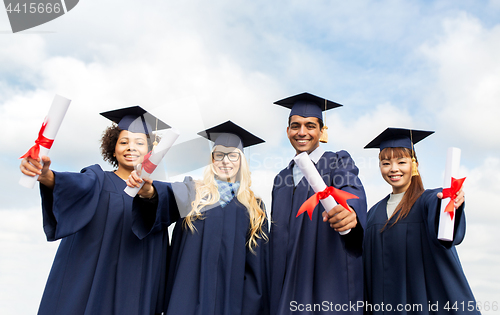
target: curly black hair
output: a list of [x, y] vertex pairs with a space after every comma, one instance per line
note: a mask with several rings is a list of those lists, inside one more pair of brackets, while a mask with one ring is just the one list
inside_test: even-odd
[[[122, 130], [115, 123], [111, 126], [107, 127], [102, 136], [100, 150], [101, 148], [101, 155], [103, 156], [103, 160], [110, 163], [113, 167], [118, 167], [118, 162], [115, 156], [114, 157], [115, 149], [119, 135]], [[150, 135], [147, 134], [148, 150], [151, 150], [153, 146], [153, 142], [151, 139]]]

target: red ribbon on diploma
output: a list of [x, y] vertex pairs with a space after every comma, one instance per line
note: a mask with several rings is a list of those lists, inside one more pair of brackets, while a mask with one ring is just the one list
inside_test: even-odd
[[151, 157], [152, 153], [150, 152], [148, 152], [145, 156], [142, 163], [142, 168], [149, 174], [154, 173], [152, 172], [156, 169], [157, 165], [153, 164], [149, 159]]
[[444, 211], [450, 213], [450, 218], [453, 219], [455, 207], [454, 209], [454, 203], [456, 196], [456, 195], [460, 190], [462, 187], [463, 183], [466, 178], [465, 177], [461, 179], [456, 179], [452, 177], [451, 180], [451, 186], [450, 188], [446, 188], [442, 189], [443, 199], [447, 198], [451, 198]]
[[44, 148], [50, 149], [54, 141], [53, 139], [49, 139], [43, 136], [43, 134], [48, 122], [47, 121], [43, 123], [38, 135], [38, 137], [35, 141], [35, 145], [34, 145], [29, 149], [27, 153], [20, 157], [20, 159], [27, 158], [25, 157], [30, 157], [36, 160], [39, 160], [40, 146], [46, 147]]
[[[328, 187], [324, 190], [316, 193], [309, 198], [303, 203], [298, 212], [296, 217], [305, 212], [307, 212], [312, 221], [312, 215], [315, 208], [321, 199], [325, 199], [329, 196], [332, 196], [338, 204], [342, 205], [343, 207], [349, 211], [351, 211], [348, 206], [346, 200], [349, 199], [360, 199], [355, 195], [351, 194], [351, 193], [340, 190], [333, 187]], [[327, 209], [328, 211], [332, 209]]]

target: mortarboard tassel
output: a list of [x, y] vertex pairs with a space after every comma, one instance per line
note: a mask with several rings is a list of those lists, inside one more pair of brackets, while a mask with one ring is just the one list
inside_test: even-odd
[[413, 142], [412, 136], [412, 132], [410, 129], [410, 134], [412, 150], [412, 172], [411, 176], [413, 177], [415, 176], [419, 176], [418, 167], [415, 156], [415, 154]]
[[322, 134], [319, 140], [319, 141], [323, 143], [327, 143], [328, 141], [328, 134], [327, 130], [328, 128], [327, 126], [323, 126], [322, 130]]
[[412, 177], [415, 176], [419, 176], [419, 173], [417, 163], [415, 157], [412, 157]]
[[[319, 140], [322, 143], [327, 143], [328, 141], [328, 133], [327, 131], [328, 127], [326, 125], [326, 112], [325, 113], [324, 118], [324, 126], [322, 128], [322, 134]], [[326, 111], [327, 107], [327, 101], [325, 98], [325, 111]]]
[[157, 137], [158, 127], [158, 118], [156, 118], [156, 123], [154, 137], [155, 135], [155, 139], [153, 143], [153, 150], [158, 144], [158, 140], [157, 142], [158, 136]]

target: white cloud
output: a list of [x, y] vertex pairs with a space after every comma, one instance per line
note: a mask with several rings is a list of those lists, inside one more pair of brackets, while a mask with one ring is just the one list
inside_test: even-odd
[[396, 106], [390, 103], [385, 103], [374, 106], [372, 110], [358, 112], [355, 117], [350, 117], [341, 112], [342, 108], [327, 116], [326, 120], [329, 126], [329, 130], [333, 135], [333, 142], [338, 143], [340, 148], [362, 148], [374, 138], [388, 127], [394, 127], [415, 128], [416, 123], [415, 118], [411, 116], [405, 108], [400, 106]]
[[467, 208], [471, 209], [471, 220], [475, 223], [483, 223], [496, 225], [500, 220], [500, 212], [495, 204], [497, 198], [500, 191], [500, 159], [497, 157], [486, 157], [483, 161], [479, 161], [478, 165], [471, 169], [462, 167], [461, 173], [467, 178], [464, 183], [464, 189], [466, 193]]
[[500, 146], [498, 141], [491, 141], [491, 136], [500, 133], [500, 125], [497, 121], [500, 117], [500, 108], [498, 104], [500, 100], [500, 61], [498, 57], [500, 53], [500, 24], [489, 29], [484, 27], [478, 19], [463, 12], [457, 18], [443, 20], [443, 34], [439, 36], [437, 40], [431, 41], [422, 46], [421, 51], [435, 67], [437, 78], [429, 96], [424, 99], [428, 109], [434, 111], [436, 118], [436, 122], [447, 135], [454, 138], [455, 142], [467, 141], [482, 149], [493, 150], [498, 150]]
[[[28, 34], [24, 36], [15, 36], [3, 35], [0, 41], [3, 43], [0, 49], [0, 60], [2, 60], [2, 72], [5, 72], [14, 77], [19, 77], [23, 79], [29, 79], [31, 75], [29, 71], [25, 70], [32, 68], [37, 67], [42, 60], [46, 57], [46, 50], [45, 41], [39, 36], [31, 34]], [[10, 37], [7, 45], [6, 36]]]
[[[0, 284], [0, 313], [5, 314], [35, 314], [43, 291], [58, 243], [47, 243], [43, 234], [41, 212], [39, 208], [29, 209], [0, 209], [0, 250], [2, 254], [0, 258]], [[19, 301], [22, 295], [22, 302]]]

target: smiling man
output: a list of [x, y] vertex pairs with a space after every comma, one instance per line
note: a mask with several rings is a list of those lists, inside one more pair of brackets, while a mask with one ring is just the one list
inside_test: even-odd
[[[333, 152], [323, 150], [319, 145], [323, 132], [322, 110], [343, 106], [308, 93], [302, 93], [274, 103], [291, 109], [287, 131], [287, 135], [297, 154], [307, 152], [326, 184], [353, 194], [360, 198], [348, 200], [349, 210], [338, 205], [331, 209], [324, 209], [320, 203], [311, 220], [305, 215], [295, 217], [300, 207], [314, 192], [298, 167], [292, 162], [275, 177], [272, 195], [272, 223], [270, 237], [270, 256], [271, 314], [290, 314], [294, 305], [311, 305], [308, 314], [330, 313], [337, 306], [356, 305], [358, 301], [363, 301], [363, 293], [361, 248], [366, 217], [366, 199], [363, 187], [358, 177], [358, 170], [349, 154], [345, 151]], [[362, 314], [363, 310], [354, 307], [343, 313]], [[326, 304], [335, 306], [332, 308], [314, 307]], [[350, 229], [350, 233], [343, 235], [338, 234]]]

